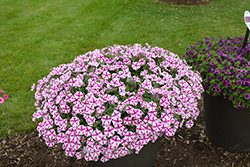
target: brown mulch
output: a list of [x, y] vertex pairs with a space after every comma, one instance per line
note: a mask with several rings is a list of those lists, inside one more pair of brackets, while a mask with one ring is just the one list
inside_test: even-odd
[[206, 5], [210, 4], [210, 0], [156, 0], [154, 1], [161, 2], [169, 4], [177, 5], [192, 6], [199, 6]]
[[[234, 153], [226, 151], [222, 148], [210, 142], [205, 133], [203, 102], [202, 99], [199, 103], [199, 108], [201, 113], [196, 121], [194, 126], [190, 129], [184, 128], [179, 129], [175, 136], [163, 139], [161, 146], [156, 159], [154, 167], [170, 167], [174, 166], [195, 167], [223, 166], [227, 167], [242, 166], [250, 166], [250, 153]], [[85, 160], [78, 160], [75, 158], [65, 156], [61, 147], [57, 146], [49, 148], [42, 139], [38, 137], [37, 132], [32, 132], [34, 133], [18, 134], [0, 139], [0, 166], [5, 167], [9, 166], [46, 167], [91, 167]]]

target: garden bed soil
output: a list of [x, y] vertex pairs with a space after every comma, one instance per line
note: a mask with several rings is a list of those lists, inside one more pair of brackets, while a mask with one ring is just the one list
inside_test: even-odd
[[[202, 100], [198, 102], [201, 113], [196, 121], [194, 126], [190, 129], [183, 127], [172, 137], [165, 137], [163, 140], [155, 162], [154, 167], [166, 167], [181, 166], [185, 167], [216, 166], [224, 167], [245, 166], [250, 166], [250, 153], [234, 153], [225, 151], [224, 149], [210, 142], [205, 132], [203, 102]], [[44, 167], [87, 167], [91, 167], [84, 159], [78, 160], [74, 157], [66, 157], [60, 146], [51, 147], [47, 147], [44, 141], [38, 137], [37, 131], [32, 133], [18, 134], [0, 139], [0, 166], [3, 167], [11, 166]]]

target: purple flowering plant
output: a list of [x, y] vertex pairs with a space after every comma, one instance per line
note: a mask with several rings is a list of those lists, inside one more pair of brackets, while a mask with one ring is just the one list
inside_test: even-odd
[[141, 149], [150, 141], [155, 142], [160, 135], [173, 136], [178, 128], [185, 124], [187, 128], [191, 128], [194, 124], [193, 120], [199, 115], [199, 111], [197, 107], [197, 100], [200, 99], [203, 91], [202, 80], [199, 73], [193, 71], [187, 64], [185, 60], [181, 60], [178, 55], [158, 47], [150, 47], [147, 43], [145, 47], [139, 44], [132, 45], [134, 46], [127, 45], [123, 46], [119, 45], [110, 46], [102, 49], [97, 49], [93, 51], [77, 57], [69, 64], [63, 64], [56, 68], [52, 68], [49, 75], [38, 81], [38, 85], [33, 84], [32, 91], [36, 89], [35, 97], [36, 101], [35, 104], [37, 110], [33, 115], [33, 121], [39, 120], [37, 129], [40, 137], [41, 135], [50, 148], [56, 144], [61, 144], [67, 156], [75, 156], [79, 159], [84, 158], [88, 161], [98, 161], [99, 159], [103, 162], [121, 157], [133, 153], [138, 154]]
[[217, 38], [213, 37], [211, 38], [207, 38], [206, 37], [204, 41], [200, 41], [192, 46], [188, 48], [186, 54], [182, 56], [187, 62], [190, 65], [195, 69], [199, 71], [202, 77], [203, 83], [204, 88], [207, 93], [213, 96], [219, 96], [221, 95], [233, 102], [233, 106], [239, 110], [246, 108], [250, 108], [250, 46], [248, 42], [246, 47], [242, 49], [242, 46], [244, 39], [243, 37], [219, 37]]

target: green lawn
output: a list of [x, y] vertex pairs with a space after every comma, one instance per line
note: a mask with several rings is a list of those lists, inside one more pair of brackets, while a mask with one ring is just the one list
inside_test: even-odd
[[139, 43], [148, 43], [152, 46], [158, 46], [173, 52], [181, 56], [185, 53], [186, 48], [205, 37], [220, 36], [244, 36], [246, 29], [243, 17], [246, 10], [250, 10], [250, 0], [213, 0], [210, 6], [176, 6], [155, 2], [152, 0], [58, 0], [51, 1], [47, 0], [42, 1], [36, 0], [0, 0], [0, 87], [9, 95], [9, 99], [0, 105], [0, 137], [9, 135], [15, 132], [28, 132], [36, 130], [36, 125], [32, 120], [32, 116], [36, 109], [34, 105], [35, 100], [34, 93], [30, 91], [31, 85], [48, 74], [52, 67], [56, 67], [63, 63], [68, 63], [79, 55], [96, 48], [100, 49], [109, 45], [117, 44], [121, 45]]

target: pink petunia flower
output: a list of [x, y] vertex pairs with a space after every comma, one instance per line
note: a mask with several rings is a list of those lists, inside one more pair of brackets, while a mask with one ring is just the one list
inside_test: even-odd
[[93, 125], [95, 122], [96, 118], [92, 116], [86, 115], [84, 115], [84, 117], [86, 121], [89, 126], [93, 126]]
[[118, 148], [118, 147], [121, 142], [121, 140], [119, 136], [115, 136], [111, 138], [110, 141], [110, 146], [113, 148]]
[[130, 125], [131, 124], [131, 120], [133, 120], [129, 117], [125, 117], [123, 120], [124, 124], [126, 125]]
[[124, 71], [119, 71], [119, 77], [123, 79], [126, 78], [126, 75]]
[[78, 126], [80, 123], [80, 119], [77, 117], [72, 117], [70, 120], [71, 125], [74, 126]]
[[47, 146], [49, 147], [53, 147], [55, 144], [55, 140], [53, 139], [49, 139], [45, 140]]
[[174, 131], [171, 127], [167, 127], [166, 129], [166, 133], [165, 134], [169, 137], [174, 135]]
[[114, 128], [110, 126], [106, 126], [104, 130], [104, 134], [108, 137], [110, 137], [114, 135], [115, 133], [115, 128]]
[[84, 130], [85, 126], [83, 125], [79, 125], [77, 128], [77, 134], [80, 135], [84, 135], [84, 134], [85, 128]]
[[144, 135], [146, 134], [142, 135], [142, 137], [140, 137], [140, 140], [143, 145], [149, 144], [147, 143], [150, 141], [150, 137], [149, 139], [148, 135]]
[[142, 65], [138, 62], [134, 62], [132, 65], [132, 67], [134, 70], [138, 70], [141, 66]]
[[78, 114], [82, 114], [83, 107], [80, 102], [78, 103], [77, 103], [71, 108], [73, 108], [73, 112], [77, 113]]
[[106, 115], [102, 117], [102, 123], [104, 127], [107, 126], [109, 126], [112, 120], [112, 118], [111, 118], [107, 115]]
[[133, 76], [134, 83], [135, 82], [140, 82], [141, 80], [139, 77], [135, 76]]
[[148, 103], [148, 107], [147, 105], [149, 111], [151, 111], [155, 110], [157, 106], [155, 102], [152, 101]]
[[96, 130], [92, 132], [92, 138], [97, 141], [101, 140], [101, 139], [103, 135], [101, 131], [100, 130]]
[[141, 141], [137, 141], [135, 144], [134, 149], [135, 147], [135, 153], [138, 154], [139, 154], [140, 151], [143, 147], [143, 145]]
[[93, 130], [91, 127], [87, 126], [88, 127], [84, 127], [83, 134], [88, 137], [89, 136], [92, 134]]
[[192, 120], [188, 120], [190, 121], [186, 122], [186, 126], [187, 128], [191, 128], [194, 124]]
[[112, 119], [112, 122], [114, 126], [117, 126], [121, 124], [122, 123], [122, 119], [119, 117], [114, 117], [116, 118]]
[[7, 94], [5, 94], [4, 97], [6, 99], [8, 99], [9, 98]]
[[124, 63], [127, 65], [130, 65], [131, 64], [131, 60], [129, 59], [124, 59], [123, 62]]
[[131, 117], [136, 119], [140, 119], [143, 113], [140, 109], [133, 109], [131, 113]]
[[0, 104], [3, 103], [4, 103], [4, 98], [0, 97]]
[[63, 113], [68, 114], [70, 111], [70, 107], [68, 105], [64, 104], [61, 109], [60, 111]]
[[126, 140], [131, 141], [135, 140], [136, 136], [134, 135], [136, 134], [130, 131], [129, 131], [125, 133], [124, 137]]
[[138, 125], [136, 128], [136, 132], [141, 135], [144, 135], [145, 133], [145, 129], [144, 125]]
[[145, 64], [147, 62], [143, 59], [140, 59], [139, 62], [141, 66]]
[[[32, 91], [36, 88], [36, 85], [34, 83], [31, 88], [31, 92]], [[0, 91], [0, 93], [1, 93], [1, 92]]]
[[102, 145], [106, 145], [107, 143], [107, 139], [105, 135], [103, 135], [100, 137], [98, 142]]
[[104, 71], [102, 75], [103, 79], [108, 80], [111, 76], [111, 75], [108, 71]]
[[63, 133], [59, 133], [56, 138], [57, 138], [57, 142], [60, 143], [64, 143], [65, 138], [65, 134]]
[[[103, 163], [106, 162], [111, 158], [108, 158], [108, 156], [104, 156], [100, 159]], [[85, 157], [85, 159], [86, 159], [86, 158]]]
[[81, 152], [76, 152], [75, 155], [77, 158], [78, 159], [82, 159], [84, 157], [82, 152], [80, 151]]
[[151, 81], [147, 79], [140, 85], [140, 86], [145, 89], [151, 89], [152, 87]]
[[114, 110], [113, 114], [112, 115], [112, 119], [120, 119], [121, 115], [121, 114], [118, 110]]
[[70, 156], [73, 157], [76, 151], [76, 150], [71, 147], [69, 147], [64, 151], [66, 152], [66, 156]]

